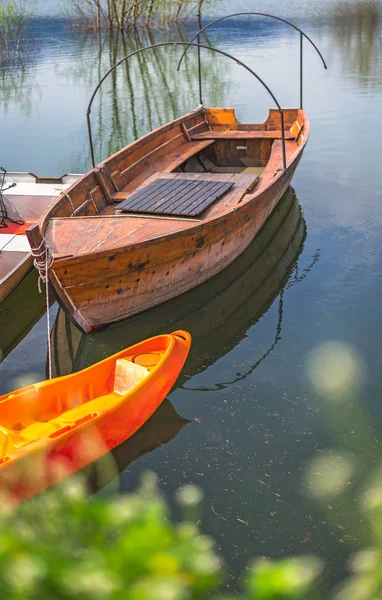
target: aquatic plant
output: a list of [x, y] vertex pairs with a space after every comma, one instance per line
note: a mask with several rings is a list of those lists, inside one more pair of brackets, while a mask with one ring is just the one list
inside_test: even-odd
[[1, 66], [9, 66], [16, 60], [20, 59], [23, 46], [22, 44], [28, 22], [33, 12], [33, 3], [28, 3], [23, 0], [3, 0], [0, 4], [0, 62]]
[[87, 30], [115, 29], [120, 30], [132, 29], [138, 25], [149, 27], [155, 25], [164, 26], [184, 20], [191, 16], [196, 16], [204, 4], [212, 4], [211, 0], [68, 0], [69, 12], [72, 17], [74, 24]]

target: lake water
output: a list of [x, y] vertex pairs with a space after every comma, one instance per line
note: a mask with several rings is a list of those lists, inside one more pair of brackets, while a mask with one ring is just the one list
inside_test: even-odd
[[[311, 121], [311, 137], [289, 192], [261, 235], [238, 261], [212, 281], [166, 305], [90, 336], [81, 336], [54, 304], [51, 309], [54, 370], [57, 375], [80, 369], [142, 338], [179, 327], [188, 328], [195, 337], [191, 355], [173, 392], [151, 422], [114, 454], [120, 471], [102, 493], [123, 493], [134, 488], [143, 470], [155, 470], [176, 515], [173, 493], [187, 481], [203, 488], [202, 529], [214, 536], [229, 572], [227, 590], [240, 589], [240, 574], [251, 557], [313, 553], [325, 558], [327, 581], [333, 582], [344, 573], [348, 556], [367, 542], [367, 528], [353, 501], [380, 461], [382, 368], [381, 364], [382, 226], [380, 121], [382, 116], [381, 3], [331, 0], [313, 8], [308, 3], [290, 2], [286, 12], [275, 2], [240, 2], [234, 9], [269, 10], [296, 20], [316, 42], [328, 63], [326, 72], [313, 49], [305, 43], [304, 72], [304, 107]], [[97, 81], [115, 61], [139, 46], [168, 39], [189, 38], [194, 30], [145, 32], [121, 40], [82, 34], [60, 16], [45, 18], [46, 12], [32, 23], [33, 43], [23, 65], [0, 73], [1, 165], [12, 171], [31, 171], [45, 176], [84, 171], [90, 166], [85, 111]], [[92, 109], [97, 162], [136, 137], [198, 105], [196, 61], [192, 53], [178, 74], [175, 70], [179, 49], [172, 48], [135, 58], [105, 83]], [[298, 105], [299, 39], [295, 31], [273, 21], [240, 18], [217, 26], [207, 34], [211, 44], [245, 61], [268, 83], [282, 106]], [[234, 106], [241, 121], [262, 122], [271, 103], [264, 89], [237, 64], [203, 52], [203, 80], [206, 105]], [[44, 379], [46, 370], [46, 324], [40, 310], [30, 318], [31, 329], [5, 357], [0, 366], [0, 394], [21, 385], [24, 376]], [[20, 301], [33, 305], [36, 281]], [[7, 320], [4, 327], [16, 328], [17, 316]], [[318, 485], [320, 501], [311, 496]], [[336, 496], [329, 492], [335, 487], [342, 489]]]

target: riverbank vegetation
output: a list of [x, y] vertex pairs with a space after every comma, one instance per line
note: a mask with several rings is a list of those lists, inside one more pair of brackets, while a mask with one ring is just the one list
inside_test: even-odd
[[23, 52], [26, 50], [25, 37], [30, 17], [32, 16], [33, 8], [31, 4], [23, 0], [4, 0], [0, 2], [0, 67], [11, 66], [21, 60]]
[[212, 0], [68, 0], [68, 10], [74, 26], [87, 30], [93, 30], [112, 29], [124, 31], [139, 26], [151, 27], [156, 26], [167, 26], [197, 16], [203, 6], [212, 4]]

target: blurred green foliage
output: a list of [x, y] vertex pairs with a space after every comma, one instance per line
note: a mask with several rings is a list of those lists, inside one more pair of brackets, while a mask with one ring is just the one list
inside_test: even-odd
[[[230, 599], [220, 591], [224, 578], [224, 570], [211, 539], [201, 533], [196, 524], [189, 520], [174, 524], [170, 522], [166, 504], [157, 489], [155, 476], [148, 473], [136, 493], [114, 499], [88, 498], [81, 480], [70, 478], [60, 487], [46, 493], [22, 505], [4, 510], [0, 522], [0, 597], [5, 600], [52, 600], [69, 598], [80, 600], [196, 600], [204, 598], [223, 600]], [[321, 562], [314, 557], [303, 555], [278, 561], [259, 559], [249, 566], [242, 600], [308, 600], [328, 598], [320, 595], [317, 579], [322, 569]], [[382, 488], [375, 484], [365, 493], [359, 508], [370, 521], [374, 537], [374, 547], [360, 552], [353, 558], [349, 567], [352, 572], [350, 578], [333, 591], [332, 600], [379, 600], [382, 596]], [[177, 495], [178, 500], [189, 519], [196, 514], [201, 501], [201, 492], [194, 486], [184, 486]]]
[[0, 597], [8, 600], [58, 598], [131, 600], [201, 598], [219, 582], [220, 562], [214, 551], [212, 540], [200, 534], [195, 524], [186, 522], [173, 526], [168, 519], [166, 505], [155, 489], [155, 479], [149, 474], [136, 493], [116, 500], [105, 501], [97, 498], [87, 502], [84, 488], [77, 480], [69, 480], [58, 491], [50, 492], [4, 514], [0, 524]]

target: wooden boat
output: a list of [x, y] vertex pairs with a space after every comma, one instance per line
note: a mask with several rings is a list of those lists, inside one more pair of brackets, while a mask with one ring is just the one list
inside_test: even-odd
[[69, 187], [77, 179], [79, 175], [65, 175], [59, 178], [42, 178], [30, 173], [12, 173], [3, 171], [1, 176], [0, 197], [0, 303], [9, 295], [32, 268], [33, 260], [29, 244], [25, 234], [26, 229], [37, 222], [40, 217], [59, 196], [62, 191]]
[[260, 230], [288, 187], [304, 150], [309, 134], [309, 121], [302, 109], [284, 109], [285, 164], [283, 160], [283, 149], [280, 112], [272, 109], [263, 124], [240, 124], [236, 118], [233, 109], [201, 108], [157, 129], [122, 149], [91, 170], [70, 188], [27, 233], [31, 246], [35, 248], [49, 248], [54, 260], [49, 272], [50, 281], [59, 302], [84, 333], [111, 322], [117, 321], [146, 310], [185, 292], [211, 278], [237, 258]]
[[11, 491], [14, 497], [19, 500], [32, 495], [92, 462], [133, 434], [155, 411], [172, 387], [184, 364], [190, 348], [191, 336], [182, 330], [171, 334], [154, 337], [130, 347], [78, 373], [29, 386], [0, 397], [0, 486]]
[[[189, 359], [174, 387], [181, 385], [234, 349], [269, 308], [278, 296], [283, 296], [283, 291], [303, 249], [306, 232], [306, 228], [301, 209], [293, 189], [289, 188], [256, 237], [234, 263], [206, 282], [182, 295], [126, 320], [95, 332], [90, 336], [81, 333], [62, 309], [58, 311], [51, 333], [52, 365], [54, 376], [61, 376], [84, 368], [119, 350], [127, 343], [132, 344], [140, 339], [156, 334], [162, 330], [185, 329], [191, 333], [193, 341]], [[275, 337], [270, 333], [269, 343], [273, 345], [279, 323], [275, 320]], [[283, 315], [280, 307], [277, 313]], [[254, 363], [261, 357], [256, 356]], [[302, 266], [301, 271], [307, 272]]]

